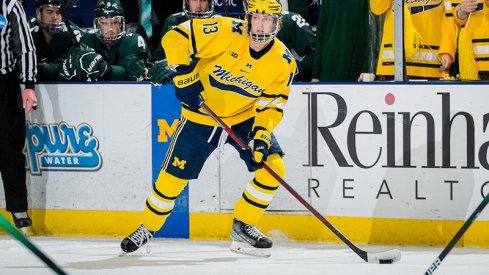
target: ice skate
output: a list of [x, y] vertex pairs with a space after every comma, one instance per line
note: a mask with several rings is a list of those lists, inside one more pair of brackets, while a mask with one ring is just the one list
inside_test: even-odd
[[144, 227], [145, 226], [141, 224], [138, 228], [137, 230], [132, 233], [121, 242], [121, 248], [123, 252], [121, 256], [135, 251], [147, 243], [153, 237], [154, 231], [150, 231]]
[[232, 242], [230, 247], [231, 251], [238, 253], [254, 256], [261, 257], [270, 257], [271, 254], [272, 240], [259, 231], [256, 227], [246, 224], [238, 219], [234, 219], [232, 228], [231, 235]]

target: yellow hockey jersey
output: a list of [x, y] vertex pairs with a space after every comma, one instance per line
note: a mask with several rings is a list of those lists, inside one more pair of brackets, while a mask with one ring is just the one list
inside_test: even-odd
[[[404, 16], [410, 19], [414, 28], [420, 35], [420, 44], [414, 54], [406, 57], [407, 75], [410, 76], [434, 78], [440, 78], [439, 68], [441, 64], [439, 53], [447, 53], [454, 57], [456, 49], [456, 38], [457, 28], [450, 11], [452, 11], [451, 2], [446, 0], [405, 0], [404, 6], [406, 8]], [[383, 36], [376, 73], [379, 75], [394, 75], [394, 21], [393, 0], [370, 0], [371, 11], [377, 15], [386, 14], [383, 30]], [[408, 29], [405, 21], [405, 30]], [[409, 40], [406, 36], [404, 40]]]
[[[162, 40], [162, 45], [165, 51], [169, 66], [190, 64], [190, 58], [199, 58], [194, 70], [198, 70], [204, 90], [201, 94], [206, 104], [221, 118], [229, 125], [234, 125], [255, 116], [255, 126], [265, 127], [271, 132], [281, 120], [283, 115], [283, 107], [287, 102], [293, 78], [296, 71], [296, 62], [284, 44], [275, 38], [271, 44], [259, 53], [250, 50], [250, 39], [245, 30], [244, 21], [232, 18], [222, 17], [203, 19], [195, 19], [184, 22], [167, 33]], [[182, 107], [182, 115], [192, 121], [201, 124], [218, 126], [202, 109], [195, 112]]]

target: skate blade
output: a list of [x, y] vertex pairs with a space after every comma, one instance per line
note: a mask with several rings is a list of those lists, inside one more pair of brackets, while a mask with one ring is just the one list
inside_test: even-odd
[[25, 237], [27, 237], [27, 227], [22, 227], [24, 228], [20, 228], [20, 230]]
[[257, 257], [262, 257], [266, 258], [271, 256], [271, 249], [269, 248], [258, 248], [254, 247], [247, 243], [233, 240], [230, 247], [230, 250], [236, 253], [252, 256]]

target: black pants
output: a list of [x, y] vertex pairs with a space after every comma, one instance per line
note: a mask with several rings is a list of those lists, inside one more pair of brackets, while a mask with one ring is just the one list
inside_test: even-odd
[[5, 193], [6, 203], [6, 210], [12, 212], [22, 212], [27, 210], [27, 195], [26, 180], [25, 157], [22, 152], [25, 141], [25, 114], [22, 105], [22, 100], [18, 75], [14, 73], [4, 75], [0, 75], [0, 172], [2, 179]]

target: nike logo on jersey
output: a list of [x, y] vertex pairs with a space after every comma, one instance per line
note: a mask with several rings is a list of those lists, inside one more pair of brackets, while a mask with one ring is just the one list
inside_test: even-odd
[[[245, 66], [247, 68], [245, 69], [240, 69], [240, 72], [246, 73], [250, 73], [253, 66], [253, 64], [247, 62]], [[245, 70], [248, 69], [250, 70]]]

